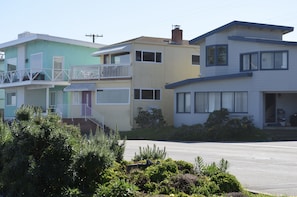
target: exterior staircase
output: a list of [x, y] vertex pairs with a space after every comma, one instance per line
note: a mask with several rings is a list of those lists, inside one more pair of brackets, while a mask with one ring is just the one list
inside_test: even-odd
[[88, 118], [87, 119], [83, 118], [62, 118], [62, 121], [67, 124], [77, 126], [79, 126], [81, 132], [84, 136], [84, 134], [88, 135], [91, 133], [89, 132], [95, 133], [97, 129], [105, 128], [104, 129], [104, 130], [107, 134], [108, 133], [110, 132], [110, 128], [104, 125], [103, 125], [94, 119]]

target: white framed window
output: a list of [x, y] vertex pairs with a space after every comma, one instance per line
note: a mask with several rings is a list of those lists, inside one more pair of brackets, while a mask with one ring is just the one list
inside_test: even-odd
[[9, 106], [16, 106], [16, 92], [10, 92], [6, 93], [6, 105]]
[[97, 89], [96, 94], [96, 104], [129, 104], [130, 102], [130, 89], [128, 88], [113, 88], [109, 89]]
[[74, 105], [78, 105], [82, 104], [82, 96], [81, 92], [74, 91], [73, 93], [72, 91], [72, 104]]
[[134, 99], [137, 100], [161, 100], [161, 93], [160, 89], [134, 89]]
[[136, 61], [149, 62], [161, 63], [162, 61], [162, 53], [160, 52], [143, 51], [136, 51]]

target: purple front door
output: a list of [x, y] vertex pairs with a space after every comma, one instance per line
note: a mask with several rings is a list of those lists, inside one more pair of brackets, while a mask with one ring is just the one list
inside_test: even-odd
[[85, 116], [91, 116], [91, 106], [92, 108], [91, 103], [92, 103], [91, 100], [91, 91], [83, 91], [82, 94], [82, 115]]

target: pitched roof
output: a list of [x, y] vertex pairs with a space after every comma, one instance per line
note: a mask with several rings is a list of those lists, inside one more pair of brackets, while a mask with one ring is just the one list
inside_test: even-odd
[[282, 34], [285, 34], [293, 31], [294, 29], [293, 27], [285, 26], [274, 25], [268, 24], [257, 23], [238, 21], [234, 21], [229, 23], [215, 29], [204, 34], [193, 39], [188, 42], [191, 44], [197, 44], [204, 40], [207, 37], [216, 33], [221, 32], [234, 27], [236, 26], [251, 27], [264, 29], [275, 30], [282, 32]]
[[105, 45], [101, 44], [89, 42], [77, 40], [65, 38], [52, 36], [44, 34], [38, 34], [27, 32], [24, 33], [19, 35], [18, 39], [0, 44], [0, 49], [4, 49], [8, 47], [14, 46], [32, 41], [37, 40], [44, 40], [49, 41], [62, 43], [75, 45], [88, 47], [95, 48], [99, 48], [104, 46]]
[[243, 73], [238, 73], [225, 75], [211, 76], [209, 77], [193, 78], [188, 79], [180, 81], [165, 85], [165, 88], [168, 89], [173, 89], [178, 87], [195, 83], [208, 81], [221, 80], [230, 79], [246, 77], [252, 77], [253, 73], [251, 72], [241, 72]]

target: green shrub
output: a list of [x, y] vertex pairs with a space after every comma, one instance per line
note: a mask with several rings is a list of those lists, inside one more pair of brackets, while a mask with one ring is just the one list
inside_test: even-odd
[[160, 161], [162, 162], [150, 166], [145, 169], [145, 174], [149, 177], [152, 182], [156, 182], [158, 183], [164, 180], [173, 175], [178, 173], [178, 168], [175, 162], [171, 159], [167, 159], [163, 161]]
[[63, 187], [67, 187], [71, 182], [71, 175], [70, 168], [72, 161], [72, 146], [68, 142], [68, 134], [64, 131], [63, 127], [55, 122], [51, 122], [45, 118], [37, 125], [32, 122], [28, 122], [22, 121], [18, 123], [14, 123], [11, 129], [12, 138], [10, 142], [4, 145], [2, 152], [3, 164], [3, 168], [1, 172], [1, 178], [3, 181], [3, 189], [6, 196], [17, 196], [21, 194], [25, 196], [33, 196], [60, 195], [62, 191]]
[[188, 194], [192, 194], [193, 187], [197, 184], [198, 178], [196, 175], [192, 174], [178, 174], [172, 177], [171, 176], [170, 182], [171, 186], [175, 188], [176, 190], [177, 191], [182, 192]]
[[191, 163], [185, 161], [179, 160], [175, 161], [175, 162], [177, 165], [179, 172], [185, 174], [189, 174], [187, 173], [193, 174], [194, 172], [194, 165]]
[[221, 193], [238, 192], [242, 191], [242, 187], [238, 180], [237, 181], [236, 177], [230, 174], [225, 172], [222, 172], [215, 175], [211, 176], [211, 180], [217, 184], [219, 188], [220, 193]]
[[89, 194], [94, 193], [97, 185], [101, 181], [101, 177], [104, 173], [105, 169], [108, 169], [112, 164], [114, 160], [114, 156], [106, 145], [105, 147], [104, 144], [94, 143], [96, 141], [92, 140], [84, 139], [81, 143], [81, 149], [75, 157], [73, 165], [73, 170], [75, 173], [74, 181], [75, 183], [75, 187], [79, 189], [84, 193]]
[[148, 144], [147, 147], [139, 147], [139, 152], [137, 155], [135, 152], [135, 155], [133, 159], [134, 161], [149, 160], [157, 160], [159, 159], [164, 160], [166, 157], [166, 148], [164, 147], [163, 149], [159, 149], [159, 147], [155, 147], [157, 146], [154, 144], [152, 149]]
[[99, 185], [97, 189], [96, 190], [94, 197], [136, 197], [136, 196], [138, 189], [136, 186], [121, 179], [116, 179], [114, 180], [113, 180], [104, 184], [105, 185]]
[[162, 114], [162, 113], [161, 109], [152, 108], [150, 111], [146, 111], [141, 108], [139, 110], [138, 116], [136, 117], [135, 118], [136, 123], [142, 128], [162, 127], [166, 124], [166, 123]]
[[34, 112], [34, 108], [31, 106], [26, 105], [22, 105], [16, 112], [16, 120], [21, 121], [28, 121], [32, 119], [35, 111]]

